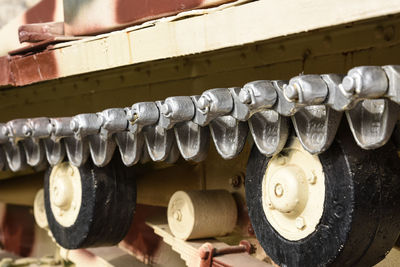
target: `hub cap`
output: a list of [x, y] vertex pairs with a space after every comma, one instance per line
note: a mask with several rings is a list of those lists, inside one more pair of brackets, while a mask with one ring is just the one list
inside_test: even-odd
[[297, 138], [292, 138], [290, 146], [286, 148], [279, 154], [271, 158], [264, 176], [262, 185], [263, 197], [263, 208], [268, 221], [280, 235], [289, 240], [298, 240], [306, 237], [314, 231], [322, 215], [325, 196], [325, 180], [323, 171], [318, 156], [311, 154], [303, 149]]
[[51, 209], [54, 216], [57, 222], [66, 227], [71, 226], [75, 221], [79, 213], [82, 199], [82, 193], [80, 175], [78, 168], [66, 162], [63, 162], [53, 167], [50, 177], [50, 183], [49, 185]]

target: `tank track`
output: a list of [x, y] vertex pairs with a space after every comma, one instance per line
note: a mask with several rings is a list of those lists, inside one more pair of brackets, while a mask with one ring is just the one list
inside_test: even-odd
[[80, 114], [72, 117], [16, 119], [0, 125], [0, 170], [20, 171], [29, 166], [36, 167], [46, 165], [46, 159], [51, 166], [62, 162], [66, 155], [71, 163], [76, 166], [82, 166], [90, 155], [95, 165], [104, 166], [109, 163], [117, 146], [123, 162], [127, 166], [150, 160], [157, 161], [175, 162], [180, 154], [184, 159], [199, 162], [206, 158], [210, 140], [210, 135], [219, 154], [225, 159], [234, 158], [240, 153], [245, 143], [249, 129], [256, 145], [262, 154], [269, 156], [279, 153], [284, 146], [288, 137], [290, 118], [302, 146], [311, 153], [320, 153], [328, 149], [334, 138], [344, 112], [357, 144], [364, 149], [373, 149], [384, 145], [391, 136], [399, 115], [400, 93], [400, 65], [364, 66], [356, 67], [348, 71], [347, 75], [330, 74], [318, 75], [301, 75], [286, 81], [274, 81], [260, 80], [247, 83], [242, 87], [208, 89], [200, 95], [190, 96], [173, 96], [161, 101], [137, 103], [127, 108], [112, 108], [97, 113]]

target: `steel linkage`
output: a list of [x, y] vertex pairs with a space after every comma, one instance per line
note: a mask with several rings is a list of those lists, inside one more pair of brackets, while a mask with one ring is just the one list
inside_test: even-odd
[[391, 136], [399, 115], [400, 93], [400, 66], [364, 66], [356, 67], [348, 71], [347, 75], [328, 74], [320, 75], [300, 75], [287, 81], [271, 81], [263, 80], [250, 82], [241, 87], [211, 89], [194, 96], [173, 96], [161, 101], [136, 103], [132, 107], [108, 109], [95, 114], [80, 114], [70, 118], [49, 118], [17, 119], [0, 125], [0, 170], [20, 171], [29, 166], [36, 167], [46, 164], [55, 165], [64, 160], [65, 155], [73, 165], [80, 166], [85, 163], [90, 155], [95, 165], [101, 167], [107, 165], [118, 146], [123, 163], [128, 166], [151, 159], [157, 161], [175, 162], [180, 154], [184, 159], [199, 162], [206, 158], [211, 137], [219, 154], [225, 159], [235, 158], [241, 151], [246, 141], [249, 129], [256, 146], [264, 155], [269, 156], [279, 153], [284, 146], [288, 137], [290, 119], [301, 143], [306, 150], [314, 154], [321, 153], [328, 149], [334, 138], [343, 114], [345, 114], [356, 142], [364, 149], [375, 149], [385, 144]]

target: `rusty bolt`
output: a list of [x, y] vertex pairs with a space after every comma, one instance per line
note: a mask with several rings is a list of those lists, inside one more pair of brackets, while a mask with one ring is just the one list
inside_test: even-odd
[[229, 181], [230, 185], [234, 188], [240, 188], [242, 184], [242, 175], [235, 175], [235, 176], [229, 179]]
[[306, 226], [305, 221], [303, 217], [300, 216], [296, 218], [295, 222], [296, 226], [299, 230], [303, 230], [305, 227]]
[[307, 177], [308, 182], [311, 184], [315, 184], [317, 179], [317, 177], [314, 171], [313, 170], [312, 174]]

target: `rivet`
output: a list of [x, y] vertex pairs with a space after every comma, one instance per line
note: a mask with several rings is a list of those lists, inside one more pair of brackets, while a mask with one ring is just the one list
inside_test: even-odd
[[303, 230], [305, 227], [305, 221], [303, 217], [297, 217], [295, 221], [296, 226], [299, 230]]
[[238, 188], [240, 187], [242, 182], [242, 178], [241, 175], [235, 175], [235, 176], [229, 179], [229, 181], [230, 185], [234, 188]]
[[308, 182], [311, 184], [315, 184], [317, 179], [317, 177], [315, 173], [314, 172], [313, 170], [312, 173], [312, 174], [307, 177]]

